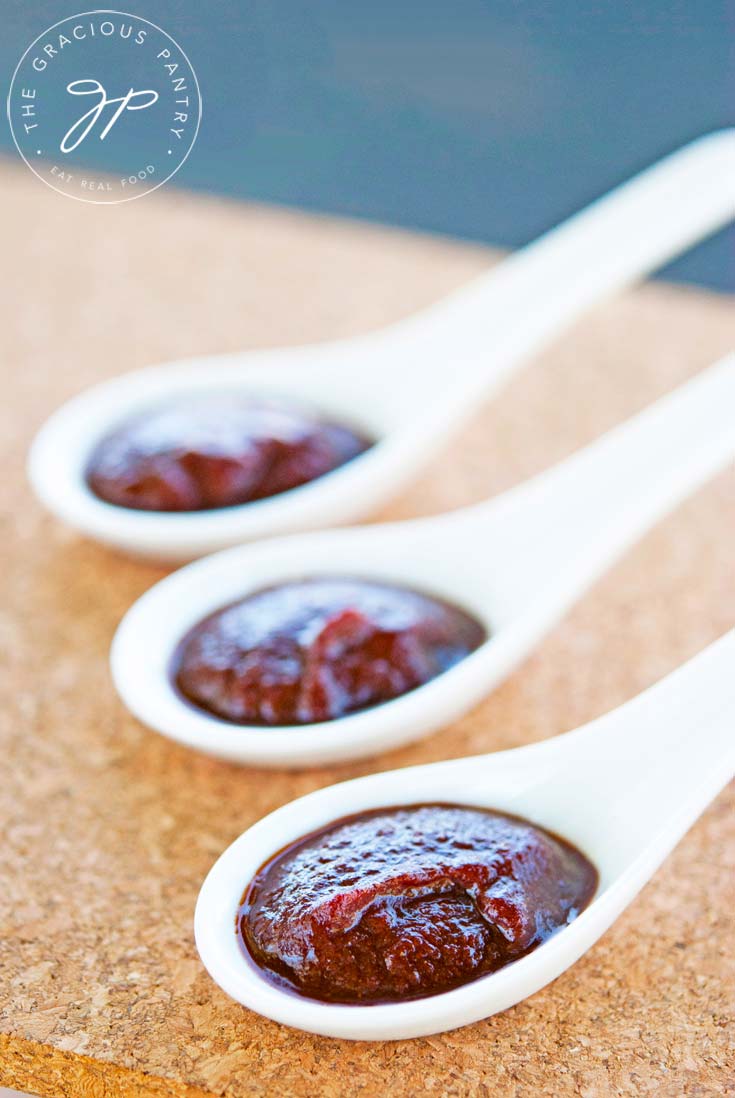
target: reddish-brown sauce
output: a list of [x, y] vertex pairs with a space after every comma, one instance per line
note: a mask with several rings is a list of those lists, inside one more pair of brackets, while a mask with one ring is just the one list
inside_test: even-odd
[[286, 583], [257, 592], [205, 619], [184, 638], [175, 659], [174, 676], [179, 690], [188, 700], [222, 718], [239, 723], [274, 725], [304, 724], [333, 719], [396, 697], [432, 679], [476, 649], [487, 637], [481, 624], [455, 606], [406, 588], [355, 579], [316, 578]]
[[273, 981], [317, 1000], [350, 1003], [388, 1002], [425, 997], [452, 989], [496, 970], [525, 955], [574, 918], [588, 904], [597, 887], [597, 871], [583, 854], [564, 840], [524, 820], [483, 809], [433, 804], [382, 809], [348, 817], [298, 842], [266, 863], [245, 890], [237, 917], [237, 933], [246, 952]]
[[234, 506], [276, 495], [325, 475], [365, 451], [372, 441], [339, 424], [320, 420], [305, 411], [285, 405], [247, 400], [241, 397], [203, 395], [179, 400], [168, 407], [152, 409], [125, 423], [102, 439], [94, 450], [87, 469], [87, 482], [99, 498], [125, 508], [166, 512], [193, 511]]

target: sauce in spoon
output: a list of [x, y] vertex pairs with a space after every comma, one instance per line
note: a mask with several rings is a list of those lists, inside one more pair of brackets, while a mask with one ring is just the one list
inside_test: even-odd
[[568, 842], [525, 820], [489, 810], [456, 805], [430, 804], [374, 810], [348, 817], [297, 842], [267, 862], [246, 889], [237, 917], [237, 932], [243, 948], [272, 981], [320, 1001], [347, 1003], [393, 1002], [430, 996], [452, 989], [498, 969], [530, 952], [557, 930], [573, 920], [590, 901], [597, 887], [597, 872], [591, 862]]
[[404, 587], [359, 579], [322, 577], [282, 583], [255, 593], [205, 619], [185, 636], [175, 657], [174, 676], [179, 691], [197, 706], [233, 722], [274, 726], [312, 723], [334, 719], [404, 694], [437, 676], [480, 646], [487, 636], [481, 623], [454, 605]]
[[138, 415], [109, 432], [95, 447], [87, 467], [87, 483], [98, 498], [124, 508], [163, 512], [189, 512], [234, 506], [277, 495], [313, 480], [341, 466], [369, 448], [373, 442], [344, 425], [320, 419], [295, 405], [249, 400], [241, 396], [202, 394], [179, 399]]

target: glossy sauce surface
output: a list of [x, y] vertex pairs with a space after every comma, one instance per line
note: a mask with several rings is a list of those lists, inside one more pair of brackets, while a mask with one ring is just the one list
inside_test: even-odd
[[119, 426], [98, 443], [88, 463], [87, 481], [92, 491], [101, 499], [125, 508], [166, 512], [194, 511], [233, 506], [273, 496], [306, 483], [339, 467], [368, 449], [372, 442], [344, 425], [319, 420], [306, 411], [289, 405], [253, 401], [241, 397], [205, 394], [181, 399], [165, 407], [154, 408]]
[[192, 703], [232, 722], [277, 726], [327, 721], [399, 696], [432, 679], [472, 652], [487, 638], [483, 626], [459, 608], [410, 589], [365, 580], [324, 577], [291, 582], [261, 590], [205, 619], [183, 639], [174, 661], [174, 678], [179, 691]]
[[424, 997], [446, 991], [494, 971], [523, 956], [577, 916], [592, 898], [597, 886], [597, 871], [583, 854], [567, 842], [525, 820], [487, 810], [453, 805], [429, 805], [381, 809], [347, 818], [296, 843], [267, 862], [246, 889], [237, 917], [237, 934], [246, 953], [277, 984], [322, 1001], [353, 1003], [389, 1002]]

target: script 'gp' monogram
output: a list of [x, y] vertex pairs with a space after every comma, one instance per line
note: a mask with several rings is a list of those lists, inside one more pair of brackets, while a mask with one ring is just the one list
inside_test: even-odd
[[[96, 79], [80, 79], [67, 84], [67, 92], [75, 96], [98, 95], [98, 101], [69, 128], [60, 144], [60, 151], [66, 154], [70, 153], [80, 145], [91, 132], [106, 107], [118, 105], [116, 109], [100, 133], [99, 139], [104, 140], [116, 122], [126, 110], [134, 111], [146, 109], [154, 104], [159, 98], [159, 93], [151, 89], [136, 91], [131, 88], [123, 97], [109, 98], [103, 85]], [[71, 141], [75, 134], [77, 139]]]

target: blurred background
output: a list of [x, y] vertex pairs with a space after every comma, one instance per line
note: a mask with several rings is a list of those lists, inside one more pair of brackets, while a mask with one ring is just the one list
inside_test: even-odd
[[[132, 12], [163, 26], [187, 52], [198, 75], [205, 107], [199, 138], [187, 162], [170, 185], [346, 215], [516, 247], [647, 163], [696, 135], [732, 122], [735, 104], [735, 6], [731, 0], [596, 0], [527, 0], [511, 4], [504, 0], [281, 0], [136, 0]], [[8, 82], [21, 53], [43, 29], [85, 7], [77, 0], [5, 0], [0, 62]], [[670, 267], [663, 276], [723, 289], [735, 289], [735, 238], [723, 234]], [[0, 138], [0, 153], [15, 155], [7, 123]]]

